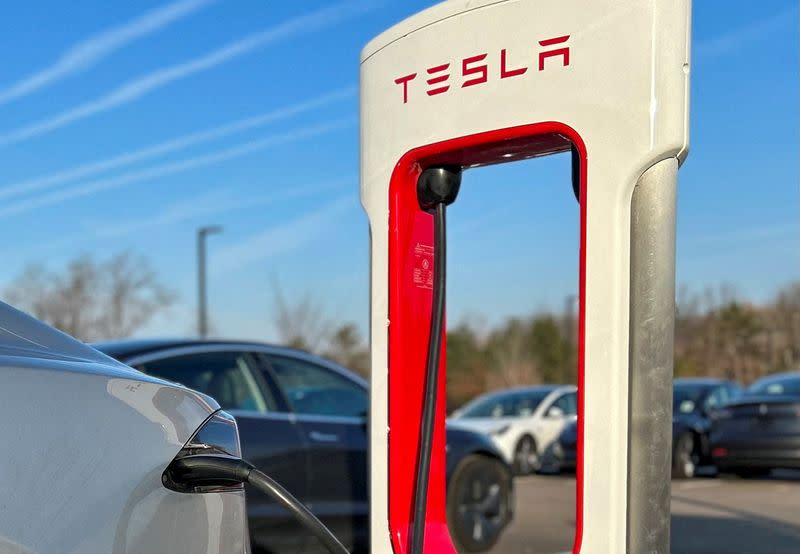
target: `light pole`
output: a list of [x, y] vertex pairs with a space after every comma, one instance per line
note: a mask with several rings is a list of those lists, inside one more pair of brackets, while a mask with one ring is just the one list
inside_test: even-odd
[[206, 236], [213, 234], [217, 234], [222, 232], [222, 227], [217, 225], [203, 226], [197, 230], [197, 266], [198, 278], [198, 335], [201, 337], [206, 337], [208, 333], [207, 297], [206, 288]]

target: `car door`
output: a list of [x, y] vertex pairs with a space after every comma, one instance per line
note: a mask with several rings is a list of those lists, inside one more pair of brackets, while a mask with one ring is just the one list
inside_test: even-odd
[[538, 426], [538, 447], [541, 453], [558, 437], [567, 424], [577, 419], [577, 393], [573, 391], [569, 391], [560, 394], [553, 398], [549, 405], [544, 407]]
[[346, 544], [362, 547], [366, 544], [368, 525], [367, 446], [366, 418], [368, 406], [367, 388], [335, 368], [313, 358], [282, 353], [264, 353], [269, 366], [265, 375], [276, 380], [287, 399], [298, 424], [304, 434], [310, 466], [310, 477], [308, 503], [315, 514]]
[[[222, 408], [234, 415], [238, 425], [243, 457], [303, 501], [307, 498], [309, 486], [309, 467], [303, 434], [288, 411], [288, 403], [264, 383], [257, 356], [247, 352], [234, 350], [178, 350], [141, 359], [132, 364], [146, 373], [179, 383], [204, 393], [216, 399]], [[247, 487], [247, 507], [253, 548], [277, 552], [302, 552], [306, 533], [284, 509], [263, 494]]]

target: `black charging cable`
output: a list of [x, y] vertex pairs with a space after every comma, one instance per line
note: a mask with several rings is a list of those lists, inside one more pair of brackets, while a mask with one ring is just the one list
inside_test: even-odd
[[424, 395], [417, 466], [414, 506], [414, 518], [412, 530], [411, 554], [422, 554], [424, 546], [425, 521], [428, 493], [430, 466], [435, 417], [441, 347], [441, 340], [443, 332], [446, 284], [446, 206], [455, 200], [460, 187], [461, 177], [461, 168], [456, 166], [440, 166], [425, 169], [418, 179], [417, 188], [418, 201], [422, 209], [432, 211], [434, 220], [434, 248], [433, 293]]
[[[439, 367], [444, 320], [446, 277], [446, 207], [456, 199], [461, 184], [461, 168], [456, 166], [440, 166], [429, 168], [422, 172], [417, 184], [418, 201], [422, 209], [432, 212], [434, 219], [434, 254], [433, 297], [426, 369], [426, 376], [416, 478], [411, 554], [423, 554], [426, 511], [437, 394]], [[172, 489], [187, 492], [194, 489], [211, 490], [247, 483], [271, 498], [283, 507], [333, 554], [349, 554], [345, 547], [318, 518], [290, 493], [270, 477], [259, 471], [251, 464], [237, 457], [218, 454], [193, 454], [177, 458], [168, 466], [163, 475], [164, 484]]]
[[176, 458], [164, 472], [164, 479], [172, 483], [192, 487], [228, 487], [242, 483], [247, 483], [271, 498], [284, 508], [306, 529], [310, 532], [333, 554], [349, 554], [347, 550], [325, 525], [295, 497], [270, 477], [258, 470], [251, 464], [239, 458], [229, 456], [212, 454], [200, 454]]

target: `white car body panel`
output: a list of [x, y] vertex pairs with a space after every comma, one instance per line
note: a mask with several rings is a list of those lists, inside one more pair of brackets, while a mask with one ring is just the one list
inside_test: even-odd
[[[460, 417], [456, 415], [448, 420], [448, 424], [452, 426], [472, 430], [484, 434], [489, 437], [501, 453], [507, 463], [514, 464], [514, 453], [518, 443], [526, 435], [533, 437], [540, 455], [556, 440], [561, 432], [567, 425], [576, 419], [576, 415], [568, 415], [558, 418], [547, 417], [547, 412], [555, 400], [567, 393], [574, 393], [578, 389], [573, 386], [565, 386], [555, 389], [545, 397], [531, 415], [519, 417], [475, 418]], [[503, 433], [497, 432], [507, 427]]]
[[152, 378], [126, 366], [0, 302], [0, 437], [4, 446], [0, 462], [0, 553], [81, 553], [148, 554], [159, 553], [234, 553], [247, 551], [247, 526], [244, 492], [185, 494], [166, 489], [161, 482], [162, 472], [196, 430], [219, 407], [213, 399], [180, 386]]

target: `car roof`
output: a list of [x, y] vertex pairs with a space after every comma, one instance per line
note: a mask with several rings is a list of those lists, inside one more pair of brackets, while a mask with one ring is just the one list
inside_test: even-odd
[[760, 384], [783, 381], [789, 379], [796, 379], [800, 378], [800, 371], [792, 371], [788, 372], [785, 372], [768, 375], [759, 379], [752, 384]]
[[733, 382], [729, 380], [720, 378], [700, 377], [688, 377], [686, 378], [680, 378], [674, 379], [674, 385], [689, 385], [708, 386], [712, 386]]
[[553, 384], [544, 384], [546, 385], [525, 386], [515, 387], [499, 390], [492, 391], [485, 393], [477, 398], [485, 398], [524, 393], [546, 392], [547, 393], [553, 392], [560, 389], [570, 389], [574, 388], [574, 385]]
[[168, 351], [198, 347], [198, 348], [247, 350], [252, 349], [260, 351], [267, 351], [269, 354], [297, 358], [326, 367], [342, 375], [364, 387], [368, 387], [368, 382], [354, 371], [326, 358], [298, 349], [261, 342], [229, 339], [170, 338], [154, 338], [150, 339], [131, 339], [93, 343], [92, 346], [103, 353], [124, 363], [135, 362], [137, 358]]
[[132, 339], [112, 341], [105, 341], [92, 343], [93, 347], [108, 355], [118, 359], [123, 360], [161, 351], [178, 348], [198, 346], [219, 346], [268, 348], [274, 350], [297, 354], [297, 353], [308, 354], [300, 350], [254, 341], [248, 341], [225, 339], [175, 338], [148, 338], [146, 339]]

